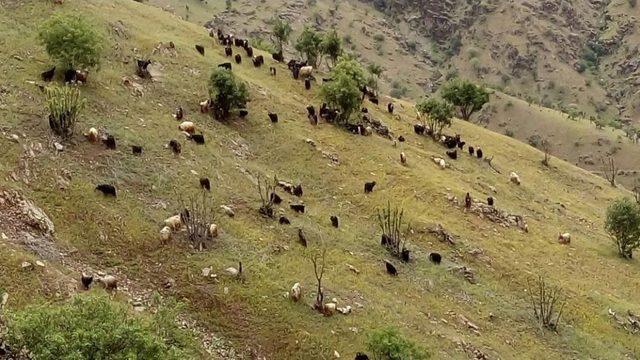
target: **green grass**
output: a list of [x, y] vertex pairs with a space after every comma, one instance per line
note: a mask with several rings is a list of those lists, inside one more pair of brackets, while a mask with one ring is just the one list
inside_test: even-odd
[[[400, 121], [368, 103], [373, 117], [386, 123], [396, 135], [404, 134], [408, 141], [394, 148], [389, 140], [378, 137], [356, 137], [324, 123], [314, 128], [307, 123], [305, 106], [319, 103], [316, 85], [310, 93], [289, 77], [285, 66], [278, 65], [278, 77], [269, 76], [270, 56], [264, 68], [256, 69], [246, 61], [232, 71], [249, 85], [251, 96], [248, 120], [221, 124], [198, 112], [198, 102], [206, 97], [206, 82], [214, 65], [226, 61], [222, 51], [200, 26], [181, 21], [161, 10], [131, 1], [68, 0], [61, 8], [33, 1], [0, 13], [0, 27], [12, 43], [11, 51], [0, 53], [0, 69], [13, 89], [6, 100], [5, 125], [13, 132], [27, 134], [27, 141], [48, 142], [48, 133], [41, 92], [27, 81], [36, 81], [49, 62], [42, 49], [34, 45], [36, 26], [55, 9], [90, 14], [105, 32], [110, 22], [121, 20], [127, 29], [128, 39], [109, 33], [110, 49], [99, 72], [92, 72], [82, 91], [90, 102], [78, 128], [105, 127], [120, 141], [117, 152], [83, 141], [81, 135], [59, 156], [50, 151], [36, 159], [33, 167], [38, 174], [29, 185], [4, 180], [17, 165], [20, 147], [0, 137], [0, 144], [10, 152], [1, 156], [1, 185], [19, 189], [47, 211], [56, 224], [58, 245], [78, 249], [70, 258], [125, 276], [138, 286], [186, 301], [191, 315], [207, 328], [233, 341], [239, 351], [252, 348], [272, 359], [329, 359], [336, 349], [345, 359], [364, 349], [368, 331], [392, 324], [428, 350], [434, 358], [468, 358], [458, 344], [462, 339], [495, 358], [587, 358], [617, 359], [637, 351], [637, 338], [615, 327], [606, 312], [608, 308], [640, 310], [639, 262], [620, 260], [601, 226], [607, 202], [624, 194], [590, 173], [554, 158], [550, 169], [541, 166], [542, 153], [515, 140], [457, 120], [451, 132], [459, 132], [470, 145], [481, 146], [503, 173], [499, 175], [465, 153], [449, 170], [439, 170], [429, 156], [444, 156], [444, 149], [411, 131], [415, 113], [410, 103], [395, 102]], [[162, 220], [179, 210], [175, 192], [196, 192], [200, 175], [212, 178], [214, 203], [234, 205], [235, 219], [216, 212], [216, 220], [223, 234], [207, 252], [195, 252], [178, 240], [161, 246], [158, 236]], [[417, 261], [398, 265], [399, 277], [386, 276], [382, 259], [390, 257], [380, 245], [375, 213], [389, 201], [402, 207], [415, 232], [408, 238]], [[259, 199], [253, 179], [259, 174], [303, 184], [308, 213], [296, 216], [286, 209], [293, 198], [285, 197], [284, 207], [293, 224], [288, 228], [258, 216]], [[540, 333], [527, 306], [526, 279], [540, 272], [552, 283], [564, 286], [570, 298], [559, 334]], [[312, 310], [314, 281], [312, 266], [297, 240], [297, 227], [304, 228], [313, 246], [322, 240], [328, 249], [325, 289], [328, 299], [335, 297], [356, 309], [351, 315], [325, 318]], [[462, 197], [468, 190], [477, 198], [495, 195], [499, 208], [527, 216], [529, 234], [501, 227], [449, 205], [447, 193]], [[12, 307], [51, 298], [43, 282], [15, 270], [27, 255], [17, 250], [10, 260], [0, 260], [8, 271], [8, 286], [1, 286], [18, 299]], [[163, 78], [157, 82], [144, 81], [145, 95], [136, 99], [121, 85], [123, 76], [133, 76], [135, 57], [147, 56], [163, 65]], [[179, 104], [204, 133], [207, 144], [201, 147], [184, 141], [171, 114]], [[461, 239], [451, 248], [420, 230], [439, 222]], [[118, 199], [106, 199], [92, 191], [97, 182], [113, 182], [119, 189]], [[159, 41], [174, 41], [178, 50], [177, 58], [150, 54]], [[241, 282], [222, 276], [222, 269], [236, 264], [242, 259], [247, 281]], [[56, 174], [63, 168], [74, 174], [70, 188], [52, 192]], [[463, 265], [472, 268], [479, 281], [473, 286], [448, 268]], [[303, 284], [303, 302], [293, 304], [283, 296], [296, 281]], [[311, 137], [321, 149], [340, 155], [337, 167], [303, 141]], [[174, 137], [183, 143], [183, 154], [177, 158], [162, 146]], [[479, 337], [460, 324], [456, 314], [462, 314], [480, 327]], [[554, 242], [558, 232], [572, 232], [573, 244], [567, 248]], [[206, 280], [199, 274], [205, 266], [212, 266], [221, 281]], [[129, 143], [144, 144], [145, 154], [138, 159], [129, 154]], [[432, 250], [442, 253], [445, 261], [438, 267], [426, 260]], [[379, 182], [373, 194], [362, 194], [363, 183], [372, 180]], [[508, 173], [516, 170], [524, 182], [519, 188], [509, 182]], [[247, 143], [246, 156], [237, 156], [236, 142]], [[330, 227], [329, 215], [340, 216], [340, 229]], [[280, 123], [271, 125], [266, 112], [278, 112]], [[169, 291], [161, 287], [167, 276], [177, 281]], [[193, 44], [206, 44], [206, 57], [197, 54]], [[401, 150], [409, 157], [406, 168], [398, 162]], [[476, 258], [467, 252], [480, 247], [485, 256]], [[347, 263], [361, 270], [359, 276], [348, 270]], [[153, 204], [166, 201], [167, 211]]]

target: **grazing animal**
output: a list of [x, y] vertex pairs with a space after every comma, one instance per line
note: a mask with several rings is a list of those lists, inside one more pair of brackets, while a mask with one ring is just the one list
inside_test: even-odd
[[174, 230], [179, 230], [182, 228], [183, 224], [183, 217], [181, 214], [177, 214], [166, 219], [164, 221], [165, 226], [166, 226]]
[[311, 88], [311, 80], [307, 78], [307, 79], [304, 80], [305, 88], [306, 90], [310, 90]]
[[301, 184], [296, 185], [298, 186], [293, 187], [292, 192], [292, 194], [298, 197], [301, 197], [303, 194], [303, 189]]
[[300, 69], [299, 67], [295, 67], [291, 70], [292, 72], [292, 76], [295, 80], [299, 79]]
[[231, 71], [232, 69], [232, 64], [229, 62], [224, 63], [218, 64], [218, 67], [221, 68]]
[[151, 63], [151, 60], [137, 59], [137, 65], [136, 74], [141, 78], [150, 78], [151, 76], [150, 71], [149, 73], [148, 67]]
[[376, 105], [380, 104], [379, 103], [379, 101], [377, 97], [369, 97], [368, 100], [372, 103]]
[[175, 112], [174, 117], [178, 120], [182, 120], [184, 117], [184, 111], [182, 107], [178, 107]]
[[446, 151], [447, 156], [452, 159], [457, 159], [457, 150], [453, 149], [455, 150], [452, 150]]
[[167, 226], [164, 226], [160, 231], [160, 239], [164, 245], [165, 244], [168, 243], [171, 238], [172, 232], [171, 228]]
[[369, 359], [368, 355], [364, 354], [365, 353], [358, 352], [355, 357], [354, 360], [369, 360]]
[[224, 270], [227, 275], [234, 277], [238, 277], [242, 276], [243, 270], [242, 266], [242, 262], [239, 261], [238, 268], [230, 267], [229, 267]]
[[210, 179], [206, 177], [203, 177], [199, 179], [199, 181], [201, 188], [206, 190], [209, 191], [211, 190], [211, 184]]
[[199, 145], [205, 144], [205, 139], [203, 134], [194, 134], [190, 136], [190, 139]]
[[315, 109], [313, 105], [310, 105], [306, 107], [306, 109], [308, 113], [309, 117], [310, 116], [316, 115], [316, 113]]
[[483, 157], [483, 152], [481, 148], [478, 148], [476, 151], [476, 155], [478, 159], [482, 159]]
[[242, 60], [242, 58], [240, 54], [236, 54], [234, 58], [235, 58], [236, 65], [237, 64], [241, 64]]
[[75, 82], [77, 74], [77, 73], [75, 70], [71, 69], [67, 70], [66, 69], [64, 76], [64, 82], [67, 83]]
[[168, 145], [168, 147], [172, 149], [173, 153], [177, 155], [181, 153], [181, 144], [176, 140], [171, 140]]
[[264, 57], [261, 55], [259, 55], [254, 58], [253, 59], [253, 63], [255, 67], [259, 67], [263, 65], [264, 63]]
[[370, 182], [366, 182], [364, 185], [364, 192], [367, 193], [371, 193], [373, 190], [376, 184], [376, 182], [374, 181]]
[[445, 170], [447, 165], [444, 159], [439, 158], [435, 157], [437, 158], [433, 158], [433, 160], [441, 169]]
[[210, 99], [204, 101], [199, 103], [201, 113], [207, 113], [209, 112], [211, 108], [212, 100]]
[[278, 121], [278, 115], [275, 113], [273, 113], [269, 112], [268, 115], [272, 123], [277, 123]]
[[279, 219], [279, 224], [284, 225], [290, 225], [291, 223], [289, 219], [284, 216], [281, 216]]
[[116, 149], [116, 141], [114, 137], [115, 136], [109, 135], [103, 140], [104, 145], [109, 149], [114, 150]]
[[299, 68], [299, 76], [306, 77], [312, 77], [313, 73], [313, 66], [303, 66]]
[[558, 238], [558, 242], [561, 244], [570, 244], [571, 240], [571, 234], [569, 233], [559, 233]]
[[397, 276], [398, 274], [396, 267], [389, 261], [388, 260], [384, 260], [384, 261], [386, 268], [387, 273], [393, 276]]
[[117, 197], [116, 189], [113, 185], [105, 184], [98, 184], [95, 189], [103, 193], [103, 195]]
[[270, 195], [270, 200], [272, 203], [277, 205], [281, 203], [282, 201], [281, 197], [276, 193], [274, 192], [273, 191]]
[[304, 213], [305, 211], [305, 205], [301, 204], [292, 204], [291, 203], [290, 208], [297, 213]]
[[76, 71], [76, 77], [75, 79], [76, 83], [83, 84], [85, 84], [87, 81], [88, 73], [83, 71], [77, 70]]
[[84, 290], [89, 290], [90, 286], [92, 283], [94, 279], [95, 278], [91, 275], [88, 275], [83, 272], [81, 276], [81, 282]]
[[218, 236], [218, 226], [215, 224], [210, 224], [208, 231], [208, 235], [212, 238], [217, 238]]
[[518, 174], [514, 172], [511, 172], [510, 175], [510, 181], [515, 184], [518, 185], [522, 184], [521, 183], [521, 180]]
[[50, 82], [53, 78], [55, 76], [55, 72], [56, 68], [54, 65], [54, 67], [48, 70], [41, 73], [41, 77], [43, 81], [48, 82]]
[[472, 205], [472, 199], [469, 192], [467, 192], [465, 198], [465, 207], [466, 209], [470, 209]]
[[406, 165], [407, 160], [406, 156], [404, 152], [401, 152], [400, 154], [400, 158], [401, 164]]
[[248, 46], [246, 47], [245, 48], [246, 52], [248, 57], [253, 57], [253, 48]]
[[240, 109], [239, 112], [239, 116], [242, 118], [246, 117], [249, 113], [248, 110], [244, 109]]
[[310, 124], [315, 126], [316, 125], [318, 124], [318, 119], [317, 115], [313, 114], [315, 115], [309, 115], [308, 117]]
[[225, 56], [227, 56], [228, 57], [233, 55], [233, 50], [230, 46], [226, 46], [228, 47], [225, 47]]
[[426, 128], [424, 125], [420, 124], [414, 124], [414, 132], [417, 134], [422, 135], [425, 133], [426, 129]]
[[430, 253], [429, 256], [430, 261], [434, 263], [435, 264], [440, 264], [442, 259], [442, 256], [438, 253]]
[[309, 246], [308, 245], [308, 244], [305, 233], [304, 232], [301, 227], [300, 229], [299, 227], [298, 232], [298, 238], [300, 243], [305, 247]]
[[463, 141], [459, 141], [457, 145], [460, 150], [462, 150], [466, 144], [467, 143]]
[[188, 132], [186, 133], [193, 134], [195, 131], [195, 126], [193, 122], [189, 121], [186, 121], [177, 126], [180, 131]]
[[495, 202], [494, 198], [490, 196], [490, 197], [487, 198], [487, 204], [490, 206], [494, 206], [494, 202]]
[[364, 108], [361, 108], [361, 112], [366, 114], [367, 112], [368, 114], [368, 109], [366, 107], [362, 107]]
[[143, 152], [143, 147], [141, 146], [136, 145], [132, 145], [131, 147], [132, 149], [132, 153], [136, 155], [141, 155]]
[[391, 114], [393, 114], [394, 110], [394, 104], [392, 103], [388, 103], [387, 108], [388, 112]]
[[277, 72], [275, 67], [271, 67], [269, 68], [270, 72], [270, 75], [275, 76], [276, 76], [276, 74]]
[[474, 156], [475, 152], [475, 151], [474, 147], [470, 146], [469, 145], [468, 150], [469, 154], [472, 156]]
[[404, 262], [409, 262], [411, 260], [410, 257], [410, 250], [406, 249], [403, 249], [401, 252], [401, 260]]
[[88, 132], [85, 134], [84, 135], [87, 139], [89, 142], [94, 143], [98, 141], [98, 130], [94, 128], [90, 128]]
[[333, 215], [330, 218], [332, 226], [336, 228], [340, 227], [339, 226], [339, 218], [337, 216]]
[[298, 302], [301, 298], [301, 287], [299, 283], [295, 283], [291, 289], [289, 295], [290, 299], [295, 302]]
[[398, 138], [398, 141], [401, 142], [405, 142], [405, 140], [406, 140], [404, 136], [400, 135]]
[[110, 275], [105, 275], [107, 276], [97, 278], [96, 281], [102, 284], [106, 290], [116, 290], [117, 288], [117, 280], [114, 276]]
[[282, 53], [283, 52], [276, 52], [278, 53], [273, 53], [272, 56], [273, 59], [278, 62], [284, 62], [284, 57]]
[[205, 55], [205, 48], [201, 45], [195, 45], [196, 50], [203, 56]]

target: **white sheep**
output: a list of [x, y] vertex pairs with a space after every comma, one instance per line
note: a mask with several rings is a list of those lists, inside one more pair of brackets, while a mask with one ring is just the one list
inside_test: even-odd
[[331, 302], [323, 305], [323, 314], [328, 317], [334, 315], [336, 311], [337, 306], [335, 303], [331, 303]]
[[168, 218], [164, 221], [165, 226], [170, 228], [174, 230], [179, 230], [181, 229], [183, 224], [182, 221], [181, 217], [178, 213], [178, 215], [175, 215]]
[[302, 77], [312, 76], [313, 72], [313, 66], [304, 66], [300, 68], [299, 75]]
[[445, 160], [441, 158], [436, 157], [432, 160], [442, 169], [446, 169], [446, 165], [447, 167]]
[[89, 129], [88, 132], [84, 134], [88, 141], [94, 143], [98, 141], [98, 131], [97, 129], [92, 127], [92, 128]]
[[218, 236], [218, 226], [215, 224], [210, 224], [209, 229], [209, 236], [212, 238], [217, 238]]
[[511, 172], [510, 175], [510, 181], [515, 184], [520, 186], [521, 182], [520, 178], [518, 174], [514, 172]]
[[98, 277], [96, 280], [97, 282], [102, 284], [106, 290], [113, 290], [117, 289], [117, 280], [114, 276], [110, 275], [107, 275], [102, 277]]
[[290, 299], [294, 301], [294, 302], [298, 302], [300, 299], [302, 294], [301, 291], [301, 287], [299, 283], [295, 283], [291, 289], [289, 295]]
[[569, 233], [559, 233], [558, 240], [559, 243], [562, 244], [570, 244], [571, 240], [571, 234]]
[[160, 238], [163, 243], [167, 243], [171, 238], [172, 232], [171, 228], [168, 226], [164, 226], [160, 231]]
[[178, 129], [181, 131], [191, 134], [193, 134], [195, 131], [195, 126], [193, 122], [187, 121], [185, 121], [178, 125]]
[[400, 158], [401, 164], [406, 165], [407, 160], [406, 156], [404, 152], [401, 152], [400, 154]]

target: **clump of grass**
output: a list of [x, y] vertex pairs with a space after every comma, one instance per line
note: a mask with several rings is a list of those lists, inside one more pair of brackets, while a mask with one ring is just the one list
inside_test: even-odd
[[65, 139], [72, 137], [74, 133], [77, 120], [79, 115], [84, 108], [86, 103], [86, 99], [80, 97], [80, 92], [77, 88], [68, 86], [60, 87], [50, 87], [46, 89], [46, 101], [49, 112], [49, 125], [53, 132]]

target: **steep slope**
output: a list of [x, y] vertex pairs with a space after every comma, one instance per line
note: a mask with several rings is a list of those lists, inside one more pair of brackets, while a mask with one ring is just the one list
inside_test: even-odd
[[[289, 77], [285, 67], [278, 65], [278, 77], [269, 77], [268, 66], [256, 69], [246, 61], [232, 70], [250, 87], [249, 118], [222, 124], [198, 112], [198, 102], [206, 97], [206, 84], [211, 69], [225, 60], [222, 49], [201, 28], [158, 9], [129, 0], [67, 0], [61, 8], [35, 1], [2, 1], [0, 10], [1, 44], [8, 51], [0, 53], [2, 131], [0, 161], [0, 187], [18, 190], [48, 212], [56, 227], [56, 246], [68, 250], [64, 261], [50, 261], [49, 267], [77, 277], [65, 264], [75, 262], [116, 274], [135, 286], [188, 302], [190, 315], [203, 327], [232, 341], [236, 350], [247, 356], [286, 359], [331, 358], [336, 350], [346, 359], [363, 350], [368, 331], [391, 324], [426, 347], [434, 358], [468, 358], [483, 353], [492, 358], [638, 358], [637, 337], [616, 326], [606, 310], [640, 312], [639, 262], [619, 260], [601, 225], [607, 202], [626, 193], [610, 187], [600, 178], [555, 158], [550, 169], [540, 165], [542, 153], [517, 141], [458, 120], [451, 131], [459, 132], [468, 143], [483, 148], [501, 174], [474, 158], [462, 156], [446, 170], [437, 169], [430, 156], [444, 156], [444, 148], [412, 133], [414, 110], [410, 103], [396, 101], [399, 120], [370, 105], [371, 114], [408, 140], [394, 147], [387, 138], [354, 136], [325, 123], [313, 128], [306, 119], [305, 105], [320, 103], [315, 88], [309, 92]], [[103, 127], [118, 138], [119, 150], [111, 151], [77, 138], [60, 153], [52, 147], [37, 77], [50, 63], [40, 46], [34, 46], [36, 26], [55, 10], [84, 13], [108, 34], [109, 48], [100, 71], [91, 74], [89, 83], [81, 89], [90, 102], [80, 128]], [[235, 218], [215, 213], [223, 234], [212, 249], [196, 252], [178, 238], [164, 246], [157, 237], [161, 222], [180, 208], [176, 193], [197, 193], [199, 175], [214, 179], [212, 195], [216, 205], [233, 205]], [[67, 297], [65, 292], [50, 291], [46, 273], [17, 271], [20, 262], [35, 256], [1, 238], [11, 257], [0, 257], [4, 288], [11, 294], [10, 307]], [[415, 261], [398, 265], [398, 278], [386, 275], [382, 259], [390, 257], [380, 245], [375, 215], [388, 201], [403, 207], [414, 232], [408, 237]], [[563, 286], [569, 298], [559, 333], [540, 332], [532, 316], [525, 291], [528, 278], [543, 273], [551, 283]], [[303, 216], [290, 213], [287, 196], [282, 209], [292, 221], [292, 227], [259, 217], [256, 178], [273, 176], [305, 186], [302, 199], [309, 209]], [[306, 251], [297, 242], [297, 228], [304, 228], [313, 247], [322, 240], [328, 248], [324, 287], [328, 297], [354, 307], [352, 315], [324, 318], [309, 307], [315, 297], [313, 270]], [[525, 216], [530, 232], [503, 226], [452, 205], [450, 195], [462, 199], [467, 191], [479, 200], [494, 195], [497, 208]], [[136, 57], [150, 57], [159, 64], [161, 75], [156, 82], [141, 81], [143, 96], [137, 96], [122, 84], [124, 75], [132, 79]], [[202, 147], [184, 141], [170, 113], [181, 105], [208, 140]], [[456, 245], [444, 244], [425, 230], [438, 222], [456, 236]], [[97, 182], [115, 183], [120, 193], [116, 200], [106, 199], [92, 191]], [[243, 283], [222, 275], [222, 270], [242, 260], [247, 276]], [[294, 304], [282, 296], [297, 281], [305, 289], [302, 303]], [[176, 158], [163, 146], [174, 137], [183, 143], [183, 154]], [[152, 53], [158, 42], [174, 41], [178, 53]], [[567, 248], [556, 243], [557, 232], [572, 232], [573, 242]], [[145, 152], [141, 158], [130, 155], [128, 144], [144, 144]], [[426, 258], [434, 250], [445, 257], [441, 266], [432, 265]], [[46, 144], [33, 158], [22, 147], [37, 143]], [[378, 184], [371, 195], [362, 194], [363, 182], [375, 180]], [[69, 185], [60, 190], [57, 177], [67, 172], [72, 175]], [[508, 172], [517, 171], [524, 183], [519, 187], [509, 182]], [[218, 276], [217, 280], [201, 276], [201, 270], [209, 265]], [[475, 275], [473, 285], [459, 272], [465, 266]], [[268, 121], [267, 111], [278, 112], [281, 121], [274, 125]], [[333, 229], [328, 219], [333, 213], [341, 218], [340, 228]], [[204, 58], [195, 51], [194, 44], [207, 44]], [[399, 164], [399, 152], [406, 152], [409, 166]], [[471, 330], [463, 317], [478, 325], [477, 333]], [[337, 156], [338, 164], [324, 156], [323, 152]], [[16, 144], [9, 134], [24, 134]], [[347, 263], [361, 270], [358, 275], [349, 270]], [[164, 287], [169, 277], [176, 282], [171, 288]]]

